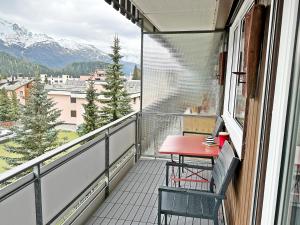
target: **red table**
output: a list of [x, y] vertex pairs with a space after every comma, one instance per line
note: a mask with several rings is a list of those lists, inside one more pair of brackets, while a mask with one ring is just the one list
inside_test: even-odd
[[159, 153], [162, 154], [178, 155], [183, 156], [190, 156], [194, 157], [205, 158], [218, 157], [220, 150], [218, 143], [218, 138], [214, 138], [217, 145], [209, 146], [208, 147], [205, 143], [206, 135], [200, 135], [198, 136], [169, 136], [167, 137], [159, 150]]
[[[180, 159], [184, 157], [185, 156], [192, 157], [205, 158], [209, 158], [212, 160], [212, 164], [215, 163], [213, 159], [219, 155], [220, 151], [220, 149], [218, 143], [218, 138], [214, 138], [217, 145], [209, 146], [205, 143], [206, 135], [200, 135], [198, 136], [169, 136], [167, 137], [159, 150], [160, 155], [161, 154], [167, 154], [171, 155], [173, 162], [173, 155], [177, 155], [179, 156], [179, 163], [183, 163]], [[180, 168], [179, 171], [179, 178], [177, 178], [178, 181], [183, 180], [180, 176]], [[202, 182], [207, 179], [203, 178], [203, 179], [197, 182]], [[189, 180], [192, 181], [197, 181], [195, 180]]]

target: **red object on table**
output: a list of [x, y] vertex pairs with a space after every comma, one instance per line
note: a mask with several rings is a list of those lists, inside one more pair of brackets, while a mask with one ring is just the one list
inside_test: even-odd
[[205, 144], [206, 138], [208, 136], [202, 135], [198, 135], [200, 136], [169, 136], [167, 137], [159, 150], [160, 155], [161, 154], [166, 154], [186, 156], [207, 157], [218, 157], [219, 153], [220, 153], [219, 144], [218, 138], [215, 138], [216, 145], [210, 146], [209, 146]]
[[226, 140], [228, 141], [229, 139], [229, 133], [225, 132], [219, 132], [219, 147], [222, 148]]

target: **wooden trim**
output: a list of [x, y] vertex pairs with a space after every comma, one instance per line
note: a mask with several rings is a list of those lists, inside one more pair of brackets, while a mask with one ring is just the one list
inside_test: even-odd
[[[242, 147], [244, 150], [240, 166], [237, 173], [226, 194], [227, 198], [225, 202], [226, 208], [226, 216], [230, 225], [249, 225], [251, 220], [252, 212], [253, 196], [254, 198], [253, 189], [255, 182], [255, 177], [257, 154], [259, 142], [262, 104], [264, 100], [264, 94], [265, 64], [268, 57], [267, 55], [266, 57], [268, 33], [266, 29], [265, 32], [262, 51], [262, 55], [259, 67], [258, 86], [255, 98], [247, 98], [245, 114], [245, 122]], [[269, 23], [265, 20], [266, 27], [268, 28]]]

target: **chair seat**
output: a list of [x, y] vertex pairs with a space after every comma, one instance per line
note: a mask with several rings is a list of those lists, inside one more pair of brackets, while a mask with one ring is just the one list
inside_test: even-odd
[[176, 192], [162, 192], [162, 199], [161, 212], [164, 213], [189, 217], [201, 218], [214, 219], [214, 208], [216, 204], [216, 200], [213, 198], [209, 198], [204, 196], [198, 195], [191, 195], [185, 192], [181, 193]]

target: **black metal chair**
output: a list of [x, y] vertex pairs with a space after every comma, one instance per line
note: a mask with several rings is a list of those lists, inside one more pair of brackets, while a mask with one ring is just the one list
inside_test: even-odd
[[218, 137], [219, 136], [219, 132], [220, 132], [224, 129], [225, 125], [223, 120], [221, 116], [217, 116], [217, 117], [214, 130], [212, 133], [213, 138], [214, 137]]
[[214, 221], [214, 225], [218, 225], [218, 212], [223, 199], [225, 199], [225, 193], [239, 163], [239, 159], [235, 155], [234, 151], [228, 142], [225, 143], [212, 171], [211, 186], [214, 186], [213, 190], [195, 190], [183, 188], [167, 187], [161, 187], [158, 189], [159, 193], [158, 206], [158, 224], [161, 225], [161, 215], [165, 214], [165, 224], [167, 224], [167, 215], [173, 215], [198, 218], [209, 219]]
[[[223, 131], [225, 127], [225, 124], [223, 119], [219, 114], [216, 119], [216, 121], [214, 129], [212, 133], [211, 134], [212, 137], [217, 137], [219, 136], [219, 132]], [[202, 134], [206, 134], [208, 133], [191, 132], [183, 132], [183, 137], [185, 134], [185, 133]], [[179, 156], [179, 163], [184, 163], [184, 156]], [[211, 161], [213, 166], [214, 162], [214, 158], [212, 157], [208, 157]], [[182, 169], [183, 171], [183, 166]]]

